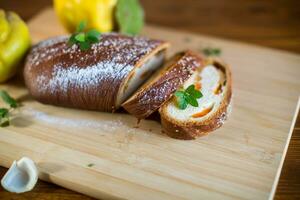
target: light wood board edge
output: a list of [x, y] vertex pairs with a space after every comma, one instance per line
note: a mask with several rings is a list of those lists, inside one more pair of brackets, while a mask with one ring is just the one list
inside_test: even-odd
[[296, 122], [299, 113], [300, 105], [300, 97], [299, 95], [297, 106], [296, 104], [296, 109], [294, 115], [293, 120], [291, 124], [289, 132], [285, 145], [280, 162], [277, 170], [273, 184], [271, 190], [270, 195], [268, 199], [270, 200], [274, 199], [274, 198], [276, 191], [279, 180], [283, 166], [287, 152], [291, 138]]

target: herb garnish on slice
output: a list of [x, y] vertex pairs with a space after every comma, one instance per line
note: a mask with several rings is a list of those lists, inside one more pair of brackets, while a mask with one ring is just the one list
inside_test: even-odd
[[2, 90], [0, 92], [0, 96], [5, 103], [9, 105], [9, 108], [0, 108], [0, 127], [5, 127], [10, 125], [10, 112], [12, 112], [16, 107], [17, 109], [18, 105], [17, 101], [10, 96], [6, 91]]
[[78, 26], [75, 33], [71, 35], [68, 41], [68, 44], [71, 45], [75, 44], [79, 45], [80, 49], [83, 50], [88, 50], [94, 42], [95, 43], [99, 42], [99, 40], [101, 33], [98, 31], [94, 29], [90, 30], [87, 32], [83, 32], [86, 26], [86, 22], [84, 21], [82, 21]]
[[116, 13], [115, 11], [116, 20], [117, 22], [121, 33], [130, 34], [134, 35], [140, 33], [144, 23], [144, 14], [143, 9], [140, 4], [138, 0], [118, 0], [116, 7]]
[[207, 56], [220, 56], [221, 54], [221, 49], [217, 48], [209, 48], [211, 47], [202, 49], [202, 52]]
[[195, 85], [191, 84], [187, 89], [183, 90], [179, 90], [175, 92], [175, 95], [177, 102], [178, 107], [183, 110], [187, 108], [188, 104], [189, 104], [195, 107], [198, 107], [198, 104], [197, 99], [201, 98], [203, 95], [200, 91], [195, 89]]

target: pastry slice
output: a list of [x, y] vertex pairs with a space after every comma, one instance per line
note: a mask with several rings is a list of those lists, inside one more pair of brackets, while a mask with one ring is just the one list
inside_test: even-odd
[[175, 96], [169, 100], [159, 109], [163, 130], [166, 134], [173, 138], [186, 140], [195, 139], [196, 137], [205, 135], [221, 126], [227, 118], [228, 113], [230, 109], [230, 105], [232, 93], [231, 84], [231, 73], [229, 67], [220, 61], [215, 59], [210, 59], [205, 62], [205, 66], [200, 68], [183, 84], [182, 89], [187, 89], [190, 85], [194, 85], [196, 89], [200, 90], [203, 96], [197, 99], [198, 106], [196, 107], [189, 105], [184, 109], [179, 109], [178, 100]]
[[26, 60], [24, 75], [25, 81], [30, 93], [34, 98], [43, 103], [56, 105], [66, 107], [71, 107], [91, 110], [108, 111], [110, 112], [115, 110], [142, 84], [149, 78], [152, 73], [162, 65], [165, 57], [165, 52], [169, 45], [167, 42], [140, 37], [132, 37], [114, 33], [101, 35], [100, 42], [92, 44], [91, 48], [87, 50], [82, 50], [75, 44], [71, 46], [68, 45], [68, 37], [57, 37], [41, 42], [33, 47]]
[[170, 99], [175, 91], [186, 81], [190, 78], [197, 68], [201, 67], [202, 59], [198, 55], [190, 51], [186, 51], [184, 52], [178, 53], [171, 58], [164, 65], [161, 70], [157, 71], [151, 78], [126, 101], [122, 105], [129, 113], [135, 116], [140, 119], [143, 119], [147, 117], [157, 110], [163, 103]]

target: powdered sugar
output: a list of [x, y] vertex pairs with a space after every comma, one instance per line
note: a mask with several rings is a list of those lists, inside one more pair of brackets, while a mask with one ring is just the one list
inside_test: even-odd
[[83, 119], [79, 119], [63, 117], [52, 115], [50, 115], [44, 112], [31, 108], [27, 108], [22, 111], [22, 115], [26, 117], [26, 118], [34, 121], [38, 121], [39, 123], [43, 123], [51, 125], [55, 125], [57, 127], [67, 127], [77, 129], [94, 129], [101, 130], [102, 133], [115, 133], [117, 129], [122, 129], [127, 130], [128, 133], [131, 132], [135, 131], [135, 129], [131, 127], [129, 127], [125, 124], [122, 121], [122, 120], [121, 116], [116, 117], [112, 120], [106, 120], [100, 119], [102, 120]]
[[179, 60], [178, 64], [183, 65], [181, 66], [189, 65], [194, 66], [196, 68], [200, 67], [201, 63], [202, 62], [198, 62], [200, 61], [194, 58], [196, 57], [190, 56], [184, 56], [183, 58]]
[[[53, 95], [58, 90], [66, 94], [70, 89], [80, 89], [84, 90], [87, 88], [91, 88], [98, 86], [102, 82], [109, 77], [111, 77], [115, 74], [116, 70], [122, 68], [121, 64], [105, 61], [101, 61], [95, 65], [84, 68], [80, 68], [74, 65], [67, 68], [61, 67], [63, 66], [59, 64], [55, 64], [53, 68], [52, 74], [52, 78], [48, 79], [47, 80], [43, 74], [37, 76], [37, 83], [40, 87], [40, 92], [49, 92]], [[125, 68], [125, 70], [129, 70], [131, 68]], [[102, 76], [105, 72], [106, 76]]]
[[[30, 55], [27, 60], [27, 61], [30, 66], [34, 65], [39, 65], [41, 60], [47, 61], [51, 59], [52, 59], [52, 55], [54, 55], [59, 52], [59, 49], [57, 48], [48, 48], [49, 46], [66, 41], [68, 37], [66, 36], [61, 36], [57, 37], [46, 40], [43, 41], [34, 46], [33, 47]], [[46, 50], [41, 53], [39, 52], [41, 48]], [[66, 45], [65, 46], [66, 48]]]

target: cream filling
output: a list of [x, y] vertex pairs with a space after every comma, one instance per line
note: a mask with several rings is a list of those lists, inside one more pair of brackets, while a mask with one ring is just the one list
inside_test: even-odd
[[[185, 90], [189, 86], [196, 83], [200, 83], [201, 87], [200, 91], [203, 93], [203, 97], [197, 100], [199, 105], [198, 107], [194, 107], [189, 104], [185, 110], [179, 109], [176, 103], [175, 96], [172, 102], [167, 105], [167, 111], [171, 116], [175, 116], [176, 120], [184, 121], [188, 120], [191, 121], [201, 121], [206, 119], [210, 116], [216, 111], [217, 111], [224, 97], [224, 91], [225, 87], [223, 85], [220, 93], [216, 94], [215, 92], [221, 82], [222, 84], [224, 80], [224, 73], [212, 65], [207, 65], [209, 66], [204, 67], [200, 73], [194, 73], [185, 83], [183, 87]], [[213, 109], [205, 115], [201, 117], [192, 117], [196, 114], [210, 109], [211, 108]]]
[[128, 80], [127, 85], [120, 89], [119, 95], [117, 99], [117, 105], [119, 105], [129, 98], [128, 97], [132, 95], [141, 85], [142, 84], [152, 75], [154, 71], [162, 65], [164, 60], [164, 52], [161, 52], [153, 56], [146, 61], [142, 66], [136, 68], [134, 72], [134, 75]]

